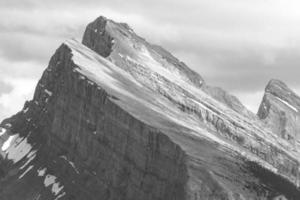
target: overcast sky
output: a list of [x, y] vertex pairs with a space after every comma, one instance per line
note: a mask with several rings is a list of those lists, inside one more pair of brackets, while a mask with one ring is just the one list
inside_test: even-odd
[[36, 84], [56, 48], [65, 40], [72, 37], [80, 39], [86, 25], [100, 15], [119, 21], [126, 22], [140, 35], [153, 43], [160, 44], [202, 75], [209, 84], [222, 87], [238, 97], [247, 107], [256, 112], [263, 94], [264, 87], [271, 78], [278, 78], [287, 83], [291, 88], [300, 93], [300, 1], [294, 0], [188, 0], [181, 1], [173, 0], [62, 0], [0, 0], [0, 120], [13, 114], [21, 109], [25, 100], [31, 98]]

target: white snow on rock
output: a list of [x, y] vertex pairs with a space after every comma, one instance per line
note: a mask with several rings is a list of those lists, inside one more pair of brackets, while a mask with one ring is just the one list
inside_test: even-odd
[[57, 177], [56, 177], [53, 175], [47, 174], [45, 177], [44, 182], [44, 186], [47, 187], [51, 186], [51, 190], [52, 192], [55, 196], [59, 194], [62, 190], [64, 187], [64, 186], [60, 184], [61, 183], [57, 181]]
[[44, 180], [44, 184], [46, 188], [47, 187], [53, 184], [54, 182], [55, 184], [56, 177], [52, 175], [48, 175], [50, 174], [46, 175], [46, 176]]
[[19, 168], [22, 169], [23, 169], [35, 158], [37, 150], [32, 150], [32, 146], [28, 143], [27, 138], [20, 137], [19, 134], [14, 134], [16, 135], [10, 135], [5, 141], [2, 145], [1, 149], [5, 154], [5, 158], [9, 160], [13, 161], [13, 163], [17, 163], [18, 162], [24, 158], [26, 158], [25, 163]]
[[13, 139], [15, 138], [14, 144], [7, 148], [6, 154], [7, 152], [7, 159], [11, 160], [15, 163], [16, 163], [29, 154], [29, 157], [26, 158], [29, 158], [31, 161], [35, 156], [35, 151], [30, 154], [29, 153], [31, 152], [32, 148], [31, 144], [28, 143], [27, 138], [21, 138], [17, 136], [19, 135], [15, 135]]
[[28, 107], [22, 111], [24, 112], [22, 113], [27, 113], [29, 109], [29, 107]]
[[6, 133], [7, 130], [4, 128], [0, 127], [0, 136], [1, 136]]
[[[141, 85], [137, 81], [133, 80], [130, 74], [127, 73], [109, 61], [90, 49], [84, 46], [76, 40], [68, 40], [65, 44], [71, 47], [72, 52], [73, 56], [72, 58], [75, 63], [80, 67], [76, 70], [85, 76], [90, 80], [100, 85], [104, 85], [108, 88], [112, 89], [127, 96], [132, 96], [130, 97], [135, 98], [132, 94], [123, 88], [120, 82], [117, 77], [111, 76], [114, 74], [118, 75], [119, 74], [135, 83], [137, 85]], [[81, 74], [79, 79], [85, 79]]]
[[18, 179], [20, 179], [24, 177], [34, 166], [32, 165], [30, 166], [20, 175]]
[[38, 151], [34, 150], [36, 151], [32, 151], [27, 154], [27, 161], [19, 168], [21, 169], [25, 168], [36, 156], [36, 152]]
[[91, 81], [88, 81], [88, 84], [93, 85], [95, 84]]
[[77, 174], [79, 174], [79, 171], [75, 165], [72, 161], [68, 160], [66, 156], [60, 156], [61, 158], [65, 160], [70, 164]]
[[42, 168], [44, 169], [39, 169], [37, 170], [38, 174], [39, 177], [44, 176], [45, 176], [47, 169], [48, 168]]
[[9, 136], [9, 137], [4, 143], [1, 148], [3, 150], [1, 151], [6, 151], [11, 145], [11, 144], [16, 136], [14, 135], [13, 135]]
[[124, 55], [119, 53], [117, 54], [122, 58], [124, 58]]
[[290, 104], [286, 101], [280, 98], [275, 96], [275, 98], [284, 104], [288, 107], [296, 112], [298, 112], [298, 109]]
[[46, 91], [44, 92], [50, 96], [52, 96], [53, 93], [50, 91], [46, 89], [43, 91]]
[[64, 187], [62, 184], [61, 186], [59, 182], [57, 182], [53, 184], [52, 187], [52, 192], [56, 195], [58, 195]]
[[58, 200], [67, 194], [64, 192], [62, 193], [55, 198], [54, 200]]

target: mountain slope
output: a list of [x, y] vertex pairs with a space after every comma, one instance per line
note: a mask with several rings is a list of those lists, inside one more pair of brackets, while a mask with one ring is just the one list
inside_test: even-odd
[[229, 98], [226, 92], [215, 91], [207, 86], [201, 77], [169, 53], [160, 47], [150, 44], [135, 34], [128, 25], [100, 17], [87, 26], [82, 43], [70, 40], [61, 45], [55, 53], [37, 86], [33, 100], [26, 103], [23, 110], [12, 117], [3, 121], [1, 127], [2, 159], [0, 165], [2, 177], [0, 181], [1, 190], [0, 195], [3, 199], [128, 199], [200, 200], [205, 199], [228, 199], [232, 200], [251, 199], [272, 199], [283, 195], [290, 199], [296, 199], [300, 196], [299, 185], [299, 149], [292, 146], [285, 140], [277, 137], [260, 121], [245, 111], [236, 98]]

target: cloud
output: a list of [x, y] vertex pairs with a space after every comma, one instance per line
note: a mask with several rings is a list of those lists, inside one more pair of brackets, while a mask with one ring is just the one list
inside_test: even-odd
[[235, 95], [239, 96], [241, 101], [246, 103], [243, 104], [250, 110], [255, 113], [257, 113], [258, 109], [263, 97], [264, 93], [263, 91], [257, 91], [255, 92], [235, 92]]
[[8, 117], [16, 113], [21, 110], [25, 102], [25, 100], [28, 100], [32, 98], [33, 94], [33, 89], [37, 83], [37, 81], [33, 79], [13, 79], [7, 78], [9, 79], [5, 79], [5, 82], [10, 85], [12, 85], [13, 89], [8, 93], [7, 93], [0, 95], [0, 109], [1, 107], [0, 119], [3, 119]]
[[1, 108], [0, 116], [0, 120], [9, 117], [14, 114], [21, 110], [26, 100], [30, 100], [33, 94], [35, 86], [38, 80], [41, 75], [44, 68], [40, 66], [40, 64], [36, 62], [30, 61], [21, 61], [23, 62], [18, 61], [14, 62], [6, 60], [2, 60], [0, 56], [0, 110]]

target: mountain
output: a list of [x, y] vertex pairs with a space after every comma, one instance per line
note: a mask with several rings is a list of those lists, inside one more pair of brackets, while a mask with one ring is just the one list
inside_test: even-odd
[[275, 135], [288, 141], [292, 145], [296, 148], [300, 148], [300, 97], [298, 96], [282, 82], [278, 80], [271, 80], [266, 87], [264, 96], [261, 104], [259, 108], [258, 114], [259, 118], [263, 120], [270, 128]]
[[[291, 145], [291, 140], [296, 144], [296, 138], [288, 140], [284, 137], [278, 137], [284, 126], [280, 124], [280, 128], [276, 128], [280, 109], [286, 112], [288, 123], [293, 123], [293, 108], [298, 108], [298, 97], [286, 87], [277, 87], [277, 82], [272, 81], [267, 88], [265, 97], [257, 117], [243, 106], [238, 99], [220, 88], [207, 85], [202, 77], [161, 47], [151, 44], [137, 35], [127, 24], [115, 22], [104, 17], [100, 17], [87, 26], [82, 42], [71, 40], [64, 42], [53, 55], [36, 88], [33, 99], [25, 103], [23, 110], [1, 123], [0, 136], [1, 155], [0, 164], [0, 200], [118, 200], [216, 200], [299, 199], [300, 151], [297, 145]], [[285, 131], [294, 136], [298, 132], [294, 129]], [[264, 102], [269, 102], [265, 111]], [[282, 102], [276, 102], [277, 95]]]

